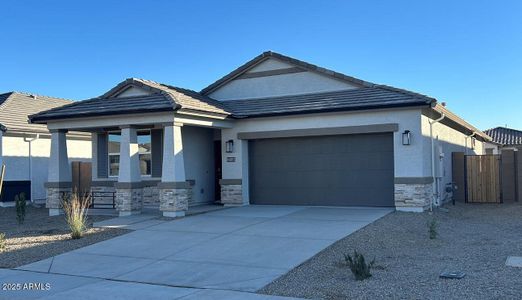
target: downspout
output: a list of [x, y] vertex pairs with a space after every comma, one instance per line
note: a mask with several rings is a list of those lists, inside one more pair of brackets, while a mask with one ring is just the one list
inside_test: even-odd
[[38, 139], [39, 139], [39, 134], [36, 134], [36, 136], [32, 138], [30, 138], [24, 137], [24, 142], [27, 142], [29, 147], [29, 169], [30, 189], [30, 198], [32, 203], [34, 203], [33, 186], [33, 177], [32, 158], [32, 142]]
[[471, 143], [472, 140], [470, 139], [473, 138], [476, 134], [476, 132], [473, 132], [472, 134], [466, 137], [466, 143], [465, 143], [466, 145], [465, 154], [468, 154], [468, 148], [469, 148], [467, 144], [468, 138], [470, 141], [470, 147], [472, 146]]
[[437, 190], [437, 186], [435, 170], [435, 158], [434, 154], [435, 154], [433, 134], [433, 124], [437, 123], [444, 119], [445, 118], [445, 114], [441, 112], [441, 117], [435, 120], [429, 120], [430, 128], [431, 152], [431, 166], [432, 184], [433, 194], [432, 199], [430, 202], [430, 212], [434, 211], [433, 210], [433, 203], [437, 200], [438, 196]]

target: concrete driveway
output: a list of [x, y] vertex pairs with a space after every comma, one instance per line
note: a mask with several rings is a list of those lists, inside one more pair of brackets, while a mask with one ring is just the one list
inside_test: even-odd
[[101, 296], [120, 295], [125, 299], [155, 295], [159, 298], [176, 299], [205, 298], [214, 299], [238, 297], [238, 299], [269, 299], [274, 297], [252, 294], [257, 290], [313, 256], [331, 244], [392, 211], [387, 208], [352, 208], [273, 206], [246, 206], [221, 210], [167, 222], [149, 220], [134, 225], [138, 229], [134, 232], [19, 268], [24, 271], [0, 270], [0, 282], [26, 282], [31, 279], [40, 282], [51, 282], [53, 288], [49, 291], [0, 294], [8, 297], [47, 297], [55, 299], [97, 299]]

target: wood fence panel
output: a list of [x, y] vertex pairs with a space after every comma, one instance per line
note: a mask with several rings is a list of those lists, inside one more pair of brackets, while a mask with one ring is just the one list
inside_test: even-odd
[[90, 162], [73, 161], [71, 164], [72, 180], [72, 190], [81, 194], [90, 192], [91, 185], [92, 179], [92, 166]]
[[469, 155], [465, 156], [466, 180], [466, 196], [467, 202], [474, 203], [501, 203], [500, 168], [500, 157], [497, 155]]

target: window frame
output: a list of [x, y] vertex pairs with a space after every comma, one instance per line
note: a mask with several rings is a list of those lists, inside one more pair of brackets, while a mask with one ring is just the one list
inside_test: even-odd
[[137, 132], [137, 136], [139, 136], [139, 133], [142, 132], [148, 132], [148, 136], [150, 137], [150, 148], [148, 152], [143, 152], [142, 154], [139, 150], [139, 142], [138, 145], [138, 159], [141, 163], [141, 155], [149, 155], [150, 157], [150, 174], [141, 174], [141, 167], [140, 170], [140, 176], [143, 177], [152, 177], [152, 167], [153, 165], [152, 160], [153, 162], [152, 153], [152, 133], [151, 129], [145, 129], [141, 130], [138, 130]]
[[[111, 156], [118, 156], [121, 160], [121, 149], [117, 152], [109, 152], [110, 135], [119, 133], [121, 138], [121, 130], [119, 131], [107, 131], [107, 157], [108, 161], [107, 166], [107, 173], [109, 178], [118, 178], [119, 174], [119, 162], [118, 165], [118, 175], [111, 175], [111, 159], [110, 161]], [[137, 130], [137, 137], [139, 133], [148, 132], [148, 136], [150, 137], [150, 144], [151, 146], [148, 152], [140, 152], [138, 147], [138, 161], [141, 161], [141, 155], [150, 155], [150, 174], [141, 174], [141, 167], [140, 170], [140, 176], [143, 177], [148, 178], [152, 177], [152, 168], [153, 164], [152, 149], [152, 133], [151, 129], [143, 129], [141, 130]], [[120, 148], [121, 146], [121, 139], [120, 141]]]
[[[108, 161], [107, 166], [107, 173], [109, 178], [116, 178], [119, 176], [119, 172], [120, 166], [119, 167], [121, 156], [121, 131], [111, 131], [107, 132], [107, 157]], [[120, 148], [118, 152], [111, 152], [109, 151], [110, 147], [109, 148], [110, 139], [110, 135], [115, 133], [119, 133], [120, 137]], [[118, 165], [118, 174], [116, 175], [111, 175], [111, 156], [118, 156], [119, 160]]]

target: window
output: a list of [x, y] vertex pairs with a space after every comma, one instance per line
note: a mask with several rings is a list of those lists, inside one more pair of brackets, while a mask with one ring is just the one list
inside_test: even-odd
[[152, 169], [151, 160], [151, 134], [150, 129], [146, 131], [138, 131], [138, 137], [139, 159], [140, 173], [147, 176], [151, 175], [151, 167]]
[[[151, 133], [149, 129], [145, 131], [137, 131], [137, 137], [139, 158], [139, 162], [140, 174], [144, 176], [150, 176], [152, 167], [151, 160]], [[117, 177], [119, 174], [120, 154], [120, 150], [121, 132], [110, 132], [108, 136], [108, 144], [109, 176], [113, 177]]]
[[108, 136], [108, 149], [109, 167], [109, 176], [118, 176], [119, 172], [120, 150], [121, 133], [119, 132], [110, 132]]

